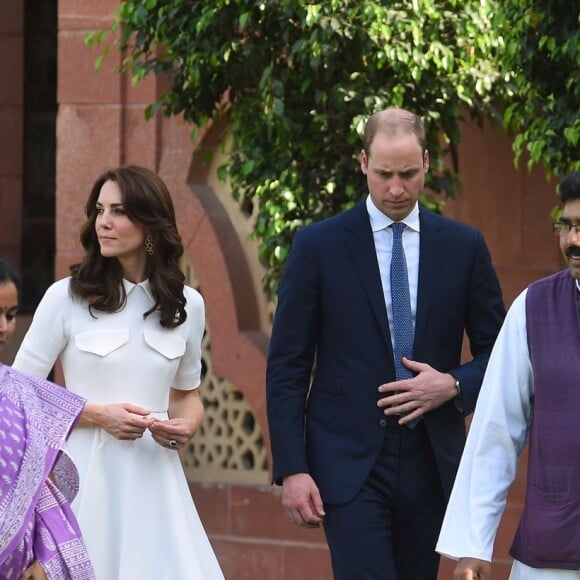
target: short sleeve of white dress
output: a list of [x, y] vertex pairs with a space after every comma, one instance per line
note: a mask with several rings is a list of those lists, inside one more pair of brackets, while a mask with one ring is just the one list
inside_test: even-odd
[[205, 306], [202, 296], [194, 289], [188, 286], [184, 286], [184, 293], [186, 300], [186, 306], [187, 318], [185, 323], [187, 335], [185, 352], [181, 359], [172, 387], [181, 390], [190, 390], [199, 387], [201, 381], [202, 361], [202, 344], [205, 327]]
[[69, 292], [70, 278], [68, 277], [54, 283], [48, 288], [35, 311], [32, 322], [20, 346], [13, 364], [13, 368], [42, 378], [46, 378], [54, 365], [61, 352], [66, 346], [68, 333], [67, 324], [71, 317], [70, 308], [73, 302]]

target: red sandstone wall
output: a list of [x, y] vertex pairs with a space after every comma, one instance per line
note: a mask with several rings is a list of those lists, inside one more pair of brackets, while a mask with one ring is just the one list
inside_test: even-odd
[[491, 250], [493, 260], [499, 274], [507, 305], [511, 303], [518, 293], [532, 281], [549, 274], [563, 267], [557, 240], [552, 233], [550, 211], [557, 202], [554, 183], [548, 183], [543, 172], [536, 168], [529, 174], [523, 160], [518, 169], [514, 168], [512, 151], [510, 142], [500, 129], [487, 126], [481, 131], [475, 124], [466, 123], [462, 131], [462, 142], [459, 149], [459, 169], [464, 188], [463, 194], [447, 205], [446, 214], [477, 227], [484, 233]]
[[24, 72], [23, 59], [24, 47], [23, 42], [24, 0], [0, 0], [0, 175], [0, 257], [9, 260], [15, 267], [20, 268], [20, 245], [22, 218], [22, 199], [23, 121], [23, 76]]

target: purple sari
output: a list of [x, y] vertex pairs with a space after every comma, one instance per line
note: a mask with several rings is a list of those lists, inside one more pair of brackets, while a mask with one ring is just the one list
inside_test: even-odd
[[94, 573], [78, 525], [69, 505], [78, 490], [78, 473], [65, 451], [66, 438], [84, 407], [84, 399], [50, 382], [27, 375], [0, 364], [0, 577], [4, 580], [19, 579], [22, 573], [33, 561], [38, 560], [49, 580], [94, 580]]

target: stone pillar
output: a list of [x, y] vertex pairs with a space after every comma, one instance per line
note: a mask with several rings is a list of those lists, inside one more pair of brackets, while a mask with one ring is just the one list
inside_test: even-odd
[[[122, 55], [113, 47], [97, 73], [93, 64], [103, 48], [88, 49], [83, 42], [89, 32], [107, 29], [119, 4], [117, 0], [103, 0], [99, 2], [79, 2], [72, 0], [60, 0], [59, 4], [58, 25], [58, 81], [57, 98], [58, 106], [57, 131], [56, 257], [55, 278], [61, 278], [68, 274], [69, 265], [80, 258], [79, 231], [84, 219], [84, 206], [93, 183], [104, 170], [130, 162], [140, 164], [156, 170], [157, 141], [156, 122], [144, 122], [144, 107], [154, 99], [156, 87], [155, 79], [150, 79], [131, 89], [130, 79], [117, 73]], [[109, 35], [106, 42], [117, 40]]]
[[20, 243], [22, 227], [23, 152], [23, 110], [24, 98], [23, 83], [24, 67], [23, 63], [24, 45], [24, 0], [0, 0], [0, 79], [0, 253], [0, 257], [9, 261], [17, 268], [21, 267]]

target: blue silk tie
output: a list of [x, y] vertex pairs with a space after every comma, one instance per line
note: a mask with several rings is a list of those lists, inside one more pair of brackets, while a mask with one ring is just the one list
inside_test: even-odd
[[402, 242], [402, 234], [406, 224], [398, 222], [391, 224], [393, 238], [391, 267], [390, 271], [391, 283], [391, 298], [393, 322], [393, 335], [396, 379], [400, 380], [412, 377], [412, 372], [404, 366], [401, 360], [403, 356], [412, 357], [414, 334], [412, 322], [408, 276], [406, 262]]
[[[412, 359], [414, 336], [407, 268], [405, 256], [402, 244], [402, 236], [405, 223], [395, 222], [391, 226], [393, 233], [392, 255], [390, 272], [391, 282], [391, 301], [393, 321], [394, 362], [395, 364], [396, 380], [411, 378], [413, 374], [402, 362], [402, 356]], [[407, 424], [407, 427], [412, 428], [416, 426], [418, 419]]]

